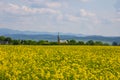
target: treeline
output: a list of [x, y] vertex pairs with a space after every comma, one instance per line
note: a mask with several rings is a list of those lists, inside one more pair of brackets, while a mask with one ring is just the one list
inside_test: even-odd
[[58, 43], [59, 42], [52, 42], [51, 40], [51, 42], [44, 40], [34, 41], [36, 40], [17, 40], [13, 39], [10, 37], [0, 36], [0, 44], [3, 45], [98, 45], [103, 46], [101, 45], [106, 46], [112, 45], [115, 46], [120, 46], [120, 43], [114, 42], [112, 44], [106, 43], [101, 42], [103, 41], [96, 41], [90, 40], [86, 42], [83, 41], [69, 40], [62, 41]]

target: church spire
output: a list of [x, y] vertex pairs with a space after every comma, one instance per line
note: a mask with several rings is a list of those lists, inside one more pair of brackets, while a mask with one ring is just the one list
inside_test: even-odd
[[59, 45], [60, 43], [60, 36], [58, 31], [58, 38], [57, 36], [58, 42]]

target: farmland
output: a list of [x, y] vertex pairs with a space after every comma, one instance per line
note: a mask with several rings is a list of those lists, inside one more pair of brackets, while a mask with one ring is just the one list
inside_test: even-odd
[[106, 46], [19, 46], [9, 46], [5, 45], [7, 46], [0, 46], [0, 80], [119, 80], [120, 78], [120, 47]]

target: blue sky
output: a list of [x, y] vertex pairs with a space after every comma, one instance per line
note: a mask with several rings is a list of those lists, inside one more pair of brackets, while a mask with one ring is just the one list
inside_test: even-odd
[[18, 30], [36, 31], [45, 32], [56, 32], [73, 33], [90, 35], [94, 35], [113, 36], [120, 36], [120, 0], [0, 0], [0, 28], [6, 28]]

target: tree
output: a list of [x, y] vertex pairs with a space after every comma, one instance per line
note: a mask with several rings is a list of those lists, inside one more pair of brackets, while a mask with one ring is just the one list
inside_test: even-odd
[[5, 37], [4, 36], [0, 36], [0, 41], [4, 41], [5, 39]]
[[50, 42], [43, 40], [41, 40], [36, 43], [39, 45], [48, 45], [49, 43]]
[[112, 44], [113, 46], [117, 46], [118, 44], [118, 43], [114, 41]]
[[21, 44], [20, 40], [13, 40], [12, 43], [14, 45], [20, 45]]
[[109, 46], [111, 44], [107, 43], [102, 44], [105, 46]]
[[25, 44], [25, 40], [21, 40], [20, 42], [22, 46], [23, 45]]
[[50, 42], [50, 45], [58, 45], [58, 42]]
[[120, 42], [119, 45], [120, 47]]
[[27, 45], [36, 45], [38, 43], [35, 41], [31, 40], [27, 40]]
[[94, 45], [94, 41], [92, 40], [90, 40], [86, 42], [86, 45]]
[[12, 43], [12, 38], [8, 37], [7, 36], [4, 40], [5, 42], [6, 40], [9, 44]]
[[74, 39], [70, 40], [67, 40], [68, 44], [73, 45], [75, 45], [77, 43], [76, 40], [72, 40]]
[[103, 43], [101, 41], [97, 41], [93, 43], [96, 45], [103, 45]]
[[78, 41], [78, 43], [76, 44], [80, 45], [84, 45], [86, 44], [82, 41]]

